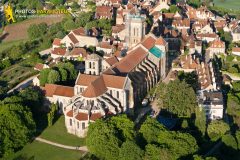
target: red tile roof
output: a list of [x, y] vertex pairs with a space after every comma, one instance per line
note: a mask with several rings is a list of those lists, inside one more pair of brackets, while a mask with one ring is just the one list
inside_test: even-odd
[[77, 55], [78, 56], [82, 55], [82, 57], [87, 57], [88, 54], [87, 53], [86, 49], [82, 48], [74, 48], [70, 53], [70, 55]]
[[146, 50], [144, 50], [140, 45], [139, 47], [131, 51], [125, 56], [122, 60], [115, 64], [113, 70], [117, 69], [120, 73], [128, 73], [136, 67], [148, 54]]
[[97, 97], [103, 94], [107, 91], [107, 88], [106, 87], [102, 76], [99, 77], [99, 78], [92, 82], [90, 84], [84, 91], [82, 94], [83, 97], [92, 98]]
[[61, 44], [61, 39], [57, 38], [55, 38], [52, 44], [58, 46], [62, 45]]
[[68, 111], [66, 115], [69, 117], [73, 117], [73, 110], [70, 110], [69, 113]]
[[102, 117], [101, 113], [92, 113], [90, 117], [90, 120], [95, 121], [100, 118]]
[[88, 120], [88, 114], [86, 113], [78, 113], [76, 117], [75, 118], [80, 121], [84, 121]]
[[62, 56], [66, 54], [66, 48], [54, 48], [54, 51], [53, 49], [51, 53], [57, 55], [62, 55]]
[[167, 42], [162, 38], [164, 37], [160, 37], [156, 40], [155, 44], [157, 45], [161, 45], [166, 46], [167, 44]]
[[94, 75], [80, 74], [79, 75], [77, 79], [76, 84], [77, 85], [87, 86], [91, 84], [90, 83], [97, 79], [99, 76]]
[[44, 64], [38, 63], [34, 66], [34, 69], [40, 71], [44, 68]]
[[74, 34], [70, 33], [69, 35], [68, 33], [68, 36], [73, 43], [74, 44], [78, 43], [78, 41], [76, 37], [75, 38]]
[[240, 52], [240, 48], [238, 47], [233, 47], [232, 50], [232, 52]]
[[45, 94], [48, 97], [52, 97], [54, 95], [66, 97], [73, 97], [74, 95], [74, 88], [72, 87], [64, 86], [53, 84], [46, 84], [44, 88]]
[[155, 45], [156, 39], [152, 36], [148, 36], [144, 41], [143, 39], [142, 45], [149, 50], [150, 49]]
[[85, 29], [82, 27], [79, 28], [72, 31], [75, 35], [86, 35]]
[[111, 57], [104, 60], [111, 66], [118, 62], [119, 62], [117, 58], [114, 56]]

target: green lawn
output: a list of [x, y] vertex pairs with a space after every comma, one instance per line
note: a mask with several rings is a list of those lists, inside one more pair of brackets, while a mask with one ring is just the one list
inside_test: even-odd
[[2, 51], [11, 47], [15, 45], [17, 45], [21, 43], [22, 41], [24, 44], [25, 40], [17, 40], [15, 41], [5, 42], [1, 42], [0, 45], [0, 52], [2, 52]]
[[[34, 160], [79, 160], [79, 159], [82, 155], [82, 153], [78, 151], [68, 150], [57, 147], [43, 143], [35, 141], [27, 145], [20, 151], [16, 153], [12, 156], [7, 158], [7, 160], [13, 160], [17, 157], [22, 156], [30, 157], [34, 157]], [[20, 157], [19, 159], [21, 159]]]
[[221, 7], [228, 9], [234, 9], [239, 10], [240, 2], [240, 0], [214, 0], [215, 6], [220, 7]]
[[61, 116], [53, 126], [46, 128], [40, 136], [42, 138], [62, 144], [66, 145], [75, 146], [81, 146], [85, 145], [85, 139], [77, 137], [77, 136], [67, 133], [65, 126], [64, 116]]

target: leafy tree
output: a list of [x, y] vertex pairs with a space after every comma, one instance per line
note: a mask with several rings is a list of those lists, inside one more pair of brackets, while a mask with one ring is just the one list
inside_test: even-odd
[[40, 73], [40, 85], [43, 86], [47, 83], [48, 83], [48, 76], [51, 70], [49, 69], [43, 69]]
[[24, 6], [28, 8], [29, 9], [42, 9], [43, 7], [42, 3], [40, 2], [42, 1], [36, 0], [23, 0], [25, 1], [21, 4]]
[[7, 67], [11, 66], [11, 62], [8, 58], [3, 60], [1, 61], [3, 62], [1, 62], [3, 66], [3, 68], [7, 68]]
[[128, 140], [133, 140], [135, 136], [134, 127], [134, 122], [129, 119], [128, 119], [126, 115], [121, 115], [119, 116], [115, 116], [111, 118], [110, 123], [113, 124], [114, 127], [118, 129], [118, 132], [120, 132], [122, 136], [120, 137], [119, 138], [125, 141]]
[[198, 150], [198, 146], [196, 141], [194, 137], [187, 133], [184, 133], [172, 131], [163, 131], [159, 134], [158, 138], [158, 142], [160, 145], [161, 146], [166, 146], [163, 148], [168, 148], [169, 152], [177, 159], [194, 153]]
[[237, 142], [238, 146], [238, 150], [240, 150], [240, 130], [237, 130], [235, 134], [235, 135]]
[[[122, 160], [138, 160], [142, 159], [144, 151], [143, 153], [143, 149], [142, 151], [141, 148], [132, 141], [127, 141], [123, 143], [120, 149], [119, 154], [119, 158], [117, 159]], [[131, 153], [128, 152], [130, 151]]]
[[[92, 22], [93, 14], [92, 12], [84, 12], [80, 14], [78, 18], [77, 18], [75, 22], [76, 22], [77, 26], [84, 27], [85, 27], [88, 22]], [[96, 25], [93, 27], [96, 27], [97, 23]], [[93, 22], [95, 22], [94, 20]], [[88, 29], [90, 29], [89, 27]]]
[[50, 111], [47, 115], [48, 121], [48, 126], [52, 126], [53, 123], [55, 118], [56, 118], [57, 112], [57, 105], [55, 104], [51, 104], [50, 109]]
[[179, 9], [176, 5], [171, 5], [169, 9], [170, 13], [175, 13], [180, 10]]
[[202, 3], [201, 0], [188, 0], [187, 3], [195, 8], [199, 8], [200, 7]]
[[77, 73], [75, 69], [73, 64], [69, 62], [65, 63], [61, 63], [57, 66], [60, 68], [61, 68], [65, 69], [68, 73], [68, 80], [75, 80], [77, 76]]
[[34, 122], [32, 118], [32, 115], [28, 108], [18, 104], [0, 104], [0, 129], [1, 127], [0, 134], [0, 157], [4, 156], [4, 157], [8, 156], [15, 151], [23, 147], [26, 143], [30, 141], [32, 137], [35, 132], [36, 127]]
[[71, 19], [67, 20], [64, 24], [64, 29], [67, 31], [71, 30], [76, 28], [76, 26], [75, 22]]
[[240, 92], [240, 82], [233, 82], [232, 84], [234, 92]]
[[206, 123], [207, 125], [206, 120], [206, 116], [205, 111], [203, 108], [202, 110], [198, 107], [196, 107], [195, 115], [196, 115], [195, 121], [195, 125], [201, 133], [203, 137], [205, 135], [206, 131]]
[[59, 68], [59, 70], [61, 77], [61, 81], [63, 82], [67, 80], [68, 76], [68, 74], [66, 70], [62, 68]]
[[159, 132], [166, 130], [166, 128], [155, 119], [148, 117], [145, 121], [141, 126], [141, 127], [139, 131], [142, 135], [145, 140], [149, 143], [156, 142], [159, 134], [161, 133]]
[[30, 25], [30, 28], [29, 26], [27, 33], [28, 31], [28, 35], [32, 40], [35, 39], [40, 38], [44, 36], [48, 29], [48, 27], [46, 23], [42, 23], [38, 24], [39, 25], [35, 24]]
[[187, 129], [189, 126], [188, 127], [188, 122], [185, 118], [182, 122], [181, 126], [183, 129]]
[[172, 160], [175, 158], [173, 158], [171, 153], [166, 149], [156, 146], [158, 145], [152, 144], [148, 144], [147, 146], [146, 144], [145, 151], [145, 159], [148, 160]]
[[218, 120], [214, 121], [213, 121], [208, 125], [207, 130], [207, 132], [210, 139], [211, 137], [211, 140], [216, 140], [222, 137], [226, 132], [230, 130], [230, 128], [228, 124], [222, 121]]
[[55, 70], [51, 70], [49, 73], [48, 78], [48, 83], [53, 84], [58, 83], [56, 82], [60, 82], [61, 78], [59, 72]]
[[50, 2], [51, 2], [55, 5], [60, 5], [64, 4], [64, 0], [50, 0]]
[[157, 92], [158, 102], [159, 107], [165, 109], [169, 112], [180, 117], [191, 117], [195, 110], [196, 105], [197, 107], [196, 100], [196, 96], [194, 90], [185, 82], [184, 81], [180, 82], [179, 80], [174, 80], [176, 81], [170, 81], [169, 84], [166, 85], [162, 83], [158, 86]]
[[17, 95], [23, 99], [23, 103], [22, 104], [30, 107], [33, 114], [38, 114], [40, 110], [43, 103], [43, 93], [39, 90], [37, 90], [33, 88], [27, 88], [23, 90]]
[[117, 159], [119, 154], [120, 146], [122, 142], [118, 139], [117, 134], [117, 132], [112, 125], [109, 125], [102, 120], [98, 120], [94, 123], [90, 124], [88, 131], [86, 142], [87, 146], [91, 153], [102, 159], [108, 159], [110, 160]]
[[238, 145], [235, 139], [231, 134], [226, 134], [228, 135], [224, 135], [222, 138], [222, 142], [225, 144], [221, 147], [221, 151], [226, 154], [230, 155], [235, 154], [238, 148]]

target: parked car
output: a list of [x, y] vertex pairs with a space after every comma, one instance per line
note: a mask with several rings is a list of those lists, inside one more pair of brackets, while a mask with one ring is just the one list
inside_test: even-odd
[[150, 99], [146, 98], [142, 101], [142, 106], [145, 107], [149, 104], [149, 100]]

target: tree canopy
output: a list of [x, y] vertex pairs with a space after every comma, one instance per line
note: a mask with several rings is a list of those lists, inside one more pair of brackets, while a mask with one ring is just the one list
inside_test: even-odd
[[219, 120], [214, 120], [216, 121], [212, 121], [209, 125], [208, 124], [207, 131], [209, 138], [211, 138], [211, 140], [216, 140], [222, 137], [226, 132], [230, 130], [230, 128], [228, 124], [223, 121]]
[[29, 109], [28, 108], [16, 103], [14, 104], [7, 104], [1, 103], [0, 106], [0, 129], [1, 127], [0, 134], [0, 157], [9, 155], [15, 151], [21, 148], [28, 142], [29, 142], [35, 132], [36, 128], [35, 123], [33, 120], [32, 115]]
[[180, 117], [191, 117], [191, 116], [195, 111], [195, 107], [197, 106], [196, 101], [196, 96], [194, 91], [192, 87], [191, 87], [184, 81], [174, 80], [176, 81], [170, 81], [167, 85], [162, 83], [158, 86], [157, 91], [158, 104], [160, 108], [165, 109], [172, 114], [177, 116]]

